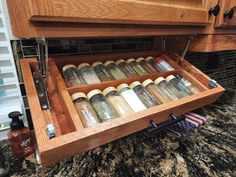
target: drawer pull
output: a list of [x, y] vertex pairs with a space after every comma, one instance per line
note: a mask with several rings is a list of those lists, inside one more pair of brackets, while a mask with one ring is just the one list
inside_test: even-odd
[[167, 129], [165, 128], [171, 125], [181, 121], [185, 119], [185, 117], [178, 117], [173, 114], [170, 114], [170, 119], [162, 123], [158, 124], [157, 124], [152, 120], [150, 121], [151, 127], [148, 131], [150, 132], [148, 133], [157, 132], [158, 132], [162, 130]]
[[215, 6], [210, 8], [208, 12], [209, 16], [210, 15], [214, 14], [212, 15], [217, 16], [219, 14], [220, 10], [220, 6], [218, 4]]
[[233, 18], [234, 14], [234, 9], [232, 8], [230, 9], [225, 11], [224, 14], [224, 18], [228, 18], [229, 19]]
[[216, 81], [212, 79], [212, 80], [209, 81], [209, 84], [208, 84], [210, 88], [216, 88], [218, 85], [217, 81]]

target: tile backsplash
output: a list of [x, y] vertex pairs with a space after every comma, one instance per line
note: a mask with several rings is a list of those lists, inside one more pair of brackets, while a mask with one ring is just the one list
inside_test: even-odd
[[[70, 55], [89, 54], [109, 52], [135, 51], [150, 50], [154, 49], [159, 51], [159, 42], [156, 41], [160, 38], [150, 36], [146, 37], [127, 37], [105, 38], [90, 38], [68, 39], [52, 39], [48, 40], [48, 44], [49, 56], [62, 55]], [[188, 52], [185, 58], [195, 66], [215, 80], [224, 87], [236, 87], [236, 51], [223, 51], [221, 52], [202, 53], [198, 52]], [[12, 45], [14, 50], [14, 55], [16, 60], [16, 64], [19, 63], [19, 58], [24, 58], [37, 57], [37, 44], [35, 39], [29, 39], [25, 40], [20, 40], [12, 41]], [[27, 106], [27, 99], [24, 87], [24, 83], [22, 79], [19, 64], [18, 65], [18, 70], [19, 80], [21, 81], [20, 86], [22, 93], [23, 98], [26, 105], [26, 112], [30, 118], [30, 112]]]

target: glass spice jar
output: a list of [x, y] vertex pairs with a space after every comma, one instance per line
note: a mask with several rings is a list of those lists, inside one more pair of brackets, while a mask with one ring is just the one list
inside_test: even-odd
[[123, 72], [130, 78], [130, 77], [134, 77], [139, 76], [134, 70], [127, 62], [126, 64], [126, 61], [122, 59], [120, 59], [116, 61], [116, 63]]
[[190, 89], [189, 89], [184, 85], [186, 84], [184, 84], [178, 80], [175, 76], [171, 75], [169, 75], [166, 79], [166, 81], [170, 83], [175, 86], [178, 90], [183, 92], [187, 95], [191, 95], [193, 94]]
[[163, 77], [160, 77], [158, 78], [153, 82], [164, 91], [166, 91], [166, 93], [169, 93], [169, 97], [173, 98], [172, 99], [172, 100], [176, 100], [180, 98], [184, 97], [184, 95], [182, 95], [182, 93], [178, 91], [175, 87], [167, 82]]
[[108, 100], [114, 108], [119, 115], [122, 116], [128, 115], [134, 112], [132, 109], [125, 100], [118, 92], [114, 87], [109, 87], [107, 88], [103, 91], [103, 92], [105, 96], [106, 96]]
[[145, 61], [148, 63], [159, 72], [160, 72], [162, 71], [158, 69], [155, 65], [154, 57], [150, 56], [149, 56], [145, 58]]
[[113, 78], [117, 79], [115, 80], [125, 79], [127, 78], [126, 74], [116, 65], [114, 61], [110, 60], [108, 62], [107, 60], [104, 64], [104, 65], [109, 73], [113, 76]]
[[153, 95], [154, 95], [156, 99], [157, 99], [162, 103], [166, 103], [172, 101], [172, 99], [170, 98], [157, 87], [151, 79], [149, 79], [145, 80], [142, 84], [147, 90], [149, 92]]
[[131, 58], [127, 60], [127, 63], [139, 74], [137, 75], [143, 76], [148, 75], [148, 72], [138, 63], [137, 63], [135, 59]]
[[118, 113], [115, 110], [105, 97], [100, 90], [96, 89], [91, 91], [87, 94], [87, 96], [93, 107], [99, 118], [102, 122], [117, 118], [118, 117], [119, 117]]
[[71, 97], [74, 104], [77, 112], [82, 122], [84, 127], [91, 127], [101, 122], [98, 119], [97, 115], [87, 97], [84, 93], [80, 92], [74, 93]]
[[91, 68], [90, 64], [86, 63], [81, 63], [78, 67], [79, 70], [83, 78], [87, 84], [100, 83], [101, 81], [98, 77], [96, 73], [92, 67]]
[[92, 65], [93, 68], [97, 74], [100, 79], [100, 80], [104, 82], [113, 80], [113, 78], [106, 70], [103, 64], [104, 63], [97, 61], [99, 62], [94, 62]]
[[85, 82], [81, 74], [78, 70], [76, 66], [72, 64], [68, 64], [66, 65], [62, 68], [62, 70], [63, 76], [67, 85], [69, 86], [67, 87], [71, 87], [83, 85], [85, 84]]
[[141, 57], [136, 60], [148, 73], [155, 73], [158, 71], [153, 67], [152, 66], [152, 65], [146, 61], [143, 57]]
[[154, 65], [156, 69], [162, 72], [173, 71], [174, 69], [172, 66], [160, 57], [156, 57], [158, 58], [154, 59]]
[[126, 84], [120, 84], [117, 88], [118, 91], [122, 97], [123, 97], [133, 110], [134, 112], [138, 112], [146, 109], [146, 107], [142, 102], [134, 91], [135, 90], [130, 89], [128, 85]]
[[131, 84], [130, 83], [130, 88], [132, 88], [139, 98], [147, 108], [149, 108], [160, 104], [160, 102], [150, 93], [145, 89], [139, 81], [136, 81]]
[[180, 75], [178, 74], [174, 76], [176, 76], [176, 77], [179, 81], [180, 82], [183, 84], [194, 94], [200, 93], [200, 90], [196, 87], [192, 85], [192, 83], [187, 80]]

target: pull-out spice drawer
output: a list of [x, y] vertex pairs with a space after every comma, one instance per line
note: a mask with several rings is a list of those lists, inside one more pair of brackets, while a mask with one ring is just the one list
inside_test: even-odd
[[[115, 61], [121, 58], [127, 59], [129, 58], [146, 57], [150, 55], [156, 56], [155, 52], [143, 52], [111, 54], [101, 54], [85, 56], [62, 56], [49, 59], [49, 74], [47, 83], [50, 106], [50, 110], [42, 110], [33, 78], [33, 72], [38, 70], [37, 59], [24, 59], [21, 63], [24, 80], [32, 116], [32, 121], [34, 126], [39, 153], [42, 165], [48, 165], [66, 158], [89, 150], [112, 141], [144, 129], [148, 127], [151, 120], [159, 123], [167, 120], [170, 113], [179, 115], [214, 102], [225, 91], [220, 85], [214, 88], [209, 87], [210, 78], [197, 69], [185, 60], [179, 66], [175, 60], [180, 56], [175, 55], [171, 56], [162, 56], [165, 60], [175, 68], [176, 70], [162, 73], [158, 73], [126, 79], [110, 81], [78, 87], [69, 88], [68, 89], [60, 71], [65, 64], [73, 64], [77, 65], [84, 62], [92, 63], [96, 61], [105, 61], [111, 59]], [[179, 74], [191, 82], [193, 86], [197, 87], [200, 91], [200, 93], [189, 96], [173, 101], [149, 108], [139, 112], [130, 114], [129, 116], [121, 117], [105, 122], [96, 125], [85, 129], [82, 123], [71, 98], [72, 93], [83, 92], [86, 94], [94, 89], [98, 89], [103, 90], [110, 86], [116, 87], [123, 83], [130, 84], [135, 81], [142, 82], [147, 79], [155, 79], [161, 76], [166, 77], [172, 74]], [[49, 139], [47, 135], [46, 125], [50, 123], [54, 124], [56, 131], [56, 137]]]

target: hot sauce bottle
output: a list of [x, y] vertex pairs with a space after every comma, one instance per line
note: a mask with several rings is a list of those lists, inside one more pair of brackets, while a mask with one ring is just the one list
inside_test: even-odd
[[25, 127], [23, 122], [19, 117], [23, 115], [20, 112], [16, 111], [15, 111], [8, 114], [8, 117], [12, 119], [12, 123], [11, 121], [10, 126], [11, 130], [7, 134], [9, 142], [10, 145], [14, 156], [20, 159], [22, 159], [28, 156], [33, 153], [34, 153], [34, 146], [33, 142], [29, 128]]

